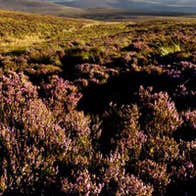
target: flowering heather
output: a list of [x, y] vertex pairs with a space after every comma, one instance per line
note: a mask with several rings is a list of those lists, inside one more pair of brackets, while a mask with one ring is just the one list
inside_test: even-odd
[[43, 84], [42, 87], [42, 92], [44, 95], [44, 100], [45, 102], [54, 113], [55, 114], [67, 112], [73, 109], [77, 106], [77, 102], [80, 100], [81, 96], [81, 95], [78, 91], [77, 87], [74, 86], [71, 82], [63, 80], [63, 78], [59, 78], [58, 76], [52, 76], [54, 77], [50, 78], [50, 83], [48, 84]]
[[[2, 77], [1, 84], [1, 97], [0, 101], [1, 105], [1, 124], [0, 128], [1, 134], [1, 152], [2, 156], [1, 161], [2, 190], [13, 190], [30, 194], [35, 191], [36, 183], [47, 181], [48, 177], [52, 178], [56, 176], [54, 164], [59, 155], [63, 154], [68, 150], [69, 140], [65, 135], [65, 131], [56, 123], [52, 114], [38, 97], [38, 94], [35, 87], [30, 83], [24, 75], [18, 75], [15, 73], [9, 73]], [[39, 174], [43, 172], [43, 176]]]
[[1, 121], [4, 122], [13, 124], [17, 121], [20, 121], [22, 117], [21, 116], [28, 106], [31, 101], [36, 99], [38, 95], [37, 94], [36, 87], [33, 86], [27, 79], [23, 74], [17, 75], [16, 73], [12, 72], [2, 76], [0, 82], [0, 90], [1, 88], [0, 95], [0, 107]]
[[195, 103], [196, 93], [195, 89], [196, 63], [196, 20], [188, 18], [160, 18], [156, 20], [142, 20], [142, 16], [132, 22], [108, 22], [79, 19], [72, 19], [48, 16], [43, 16], [5, 11], [0, 11], [0, 159], [0, 195], [82, 195], [89, 196], [93, 195], [130, 196], [165, 196], [176, 195], [191, 196], [196, 195], [196, 107]]
[[166, 191], [165, 188], [170, 182], [169, 176], [168, 176], [167, 172], [167, 168], [165, 164], [158, 164], [155, 162], [148, 159], [146, 159], [146, 160], [138, 162], [137, 167], [138, 173], [144, 181], [144, 182], [148, 182], [153, 185], [154, 185], [155, 193], [157, 192], [157, 194], [162, 194]]
[[63, 179], [62, 182], [62, 188], [64, 193], [70, 195], [75, 194], [92, 195], [98, 195], [100, 194], [103, 187], [103, 184], [98, 183], [98, 185], [95, 180], [96, 180], [96, 176], [91, 176], [88, 170], [83, 170], [85, 171], [78, 172], [74, 174], [75, 183], [69, 182], [69, 179]]
[[76, 75], [77, 74], [81, 77], [87, 79], [92, 82], [100, 83], [106, 81], [109, 77], [109, 73], [108, 75], [106, 67], [95, 64], [89, 64], [85, 63], [87, 64], [80, 64], [75, 67], [76, 71]]
[[183, 114], [184, 122], [186, 125], [193, 129], [196, 129], [196, 110], [192, 111], [188, 111]]
[[120, 195], [143, 196], [151, 196], [153, 191], [153, 190], [152, 186], [148, 185], [145, 185], [142, 180], [139, 179], [133, 175], [127, 175], [123, 172], [122, 172], [112, 178], [107, 186], [102, 189], [107, 189], [103, 191], [104, 194], [109, 195], [109, 194], [121, 196]]
[[172, 138], [168, 138], [170, 137], [163, 136], [163, 139], [157, 136], [155, 137], [149, 137], [145, 145], [143, 154], [148, 158], [150, 158], [157, 161], [158, 162], [163, 162], [172, 161], [178, 158], [179, 154], [178, 143]]
[[146, 90], [142, 87], [140, 87], [140, 94], [143, 110], [148, 112], [147, 113], [143, 118], [144, 124], [145, 122], [144, 128], [147, 133], [147, 134], [158, 135], [169, 135], [179, 127], [182, 123], [182, 121], [176, 109], [175, 104], [176, 103], [172, 102], [168, 94], [163, 92], [157, 93], [152, 94], [150, 91]]
[[[111, 104], [109, 111], [105, 114], [103, 126], [104, 126], [101, 137], [101, 142], [104, 148], [108, 146], [110, 150], [114, 150], [116, 148], [121, 151], [127, 151], [127, 152], [133, 159], [138, 157], [140, 153], [143, 143], [145, 143], [146, 139], [146, 137], [142, 131], [140, 131], [140, 126], [138, 121], [140, 116], [140, 114], [137, 105], [130, 106], [128, 105], [124, 105], [120, 107], [115, 104]], [[116, 121], [118, 121], [117, 125]]]

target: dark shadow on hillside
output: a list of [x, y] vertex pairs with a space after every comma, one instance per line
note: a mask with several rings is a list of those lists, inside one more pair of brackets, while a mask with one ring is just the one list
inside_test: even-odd
[[[177, 78], [170, 77], [166, 74], [159, 75], [155, 73], [139, 72], [131, 71], [129, 72], [125, 72], [116, 77], [111, 78], [107, 83], [100, 85], [92, 85], [83, 90], [83, 97], [79, 103], [79, 109], [89, 113], [99, 114], [104, 112], [107, 108], [110, 102], [122, 104], [127, 104], [138, 103], [138, 91], [141, 85], [145, 87], [152, 86], [155, 92], [165, 91], [169, 94], [171, 98], [175, 103], [178, 110], [180, 111], [184, 109], [193, 108], [195, 107], [195, 96], [191, 95], [186, 95], [186, 96], [179, 94], [178, 96], [174, 96], [174, 92], [179, 84], [181, 84], [188, 79], [184, 78], [180, 80]], [[192, 79], [189, 82], [189, 90], [194, 89], [194, 84], [192, 83], [196, 80]]]
[[92, 49], [90, 50], [86, 48], [72, 48], [65, 51], [65, 55], [61, 58], [61, 62], [63, 66], [63, 68], [62, 68], [65, 74], [69, 79], [73, 79], [75, 68], [76, 65], [86, 63], [100, 63], [99, 58], [98, 52], [96, 49]]
[[132, 71], [130, 72], [126, 72], [121, 74], [117, 77], [111, 78], [106, 84], [100, 85], [92, 85], [84, 90], [83, 97], [79, 103], [79, 109], [83, 110], [88, 113], [100, 113], [104, 112], [107, 108], [109, 103], [113, 102], [121, 104], [129, 104], [138, 102], [138, 91], [140, 86], [142, 85], [145, 87], [149, 86], [153, 86], [155, 91], [168, 91], [168, 85], [170, 88], [171, 93], [175, 89], [176, 83], [170, 79], [165, 75], [149, 74], [145, 72], [136, 72]]
[[168, 64], [179, 63], [181, 61], [187, 61], [191, 62], [193, 60], [193, 56], [186, 52], [182, 51], [178, 52], [176, 52], [169, 54], [168, 54], [164, 56], [156, 55], [155, 54], [153, 58], [159, 62], [159, 64]]

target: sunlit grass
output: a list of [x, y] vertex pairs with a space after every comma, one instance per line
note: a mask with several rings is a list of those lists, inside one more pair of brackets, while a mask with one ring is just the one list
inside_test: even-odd
[[33, 35], [27, 35], [23, 37], [19, 38], [11, 37], [7, 37], [0, 41], [0, 50], [4, 52], [7, 52], [18, 49], [24, 49], [28, 47], [34, 45], [32, 44], [40, 43], [46, 41], [43, 39], [39, 37], [41, 36], [34, 34], [36, 35], [31, 34]]
[[160, 47], [159, 49], [161, 56], [165, 56], [169, 54], [175, 53], [176, 52], [180, 52], [181, 51], [181, 47], [179, 43], [170, 43], [172, 44], [168, 44]]

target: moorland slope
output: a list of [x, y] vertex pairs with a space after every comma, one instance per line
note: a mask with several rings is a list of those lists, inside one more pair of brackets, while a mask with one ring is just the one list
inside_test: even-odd
[[0, 181], [0, 192], [5, 195], [128, 195], [136, 196], [167, 195], [196, 195], [195, 189], [196, 175], [196, 107], [195, 103], [196, 93], [195, 89], [196, 79], [196, 20], [192, 18], [158, 17], [122, 22], [105, 22], [92, 20], [64, 18], [9, 11], [0, 11]]

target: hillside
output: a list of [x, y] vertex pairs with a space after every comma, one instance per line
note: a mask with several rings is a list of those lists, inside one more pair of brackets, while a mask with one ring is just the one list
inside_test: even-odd
[[196, 79], [196, 18], [180, 17], [137, 17], [133, 20], [109, 22], [83, 19], [73, 19], [54, 16], [10, 11], [0, 11], [0, 195], [41, 195], [45, 196], [64, 195], [112, 195], [149, 196], [196, 195], [195, 185], [196, 179], [196, 93], [195, 89]]
[[164, 3], [151, 1], [127, 1], [129, 0], [121, 1], [114, 1], [112, 0], [108, 1], [104, 0], [100, 1], [93, 0], [72, 0], [74, 1], [61, 0], [58, 1], [54, 0], [0, 0], [0, 8], [2, 9], [29, 12], [45, 14], [50, 14], [59, 16], [79, 18], [104, 19], [108, 19], [112, 20], [117, 19], [128, 19], [133, 18], [136, 16], [150, 16], [148, 15], [155, 16], [174, 16], [191, 15], [195, 14], [196, 6], [194, 2], [190, 1], [185, 5], [181, 2], [171, 4], [165, 1]]
[[133, 11], [144, 12], [168, 12], [187, 13], [195, 13], [196, 8], [196, 4], [195, 0], [178, 1], [174, 0], [144, 0], [137, 1], [133, 0], [83, 0], [49, 0], [56, 3], [57, 3], [66, 5], [74, 7], [89, 8], [116, 8], [127, 9]]
[[62, 6], [51, 2], [34, 0], [0, 0], [0, 9], [5, 9], [19, 11], [31, 12], [38, 13], [48, 14], [61, 15], [72, 16], [77, 15], [75, 16], [82, 14], [84, 11], [82, 9], [70, 7]]

